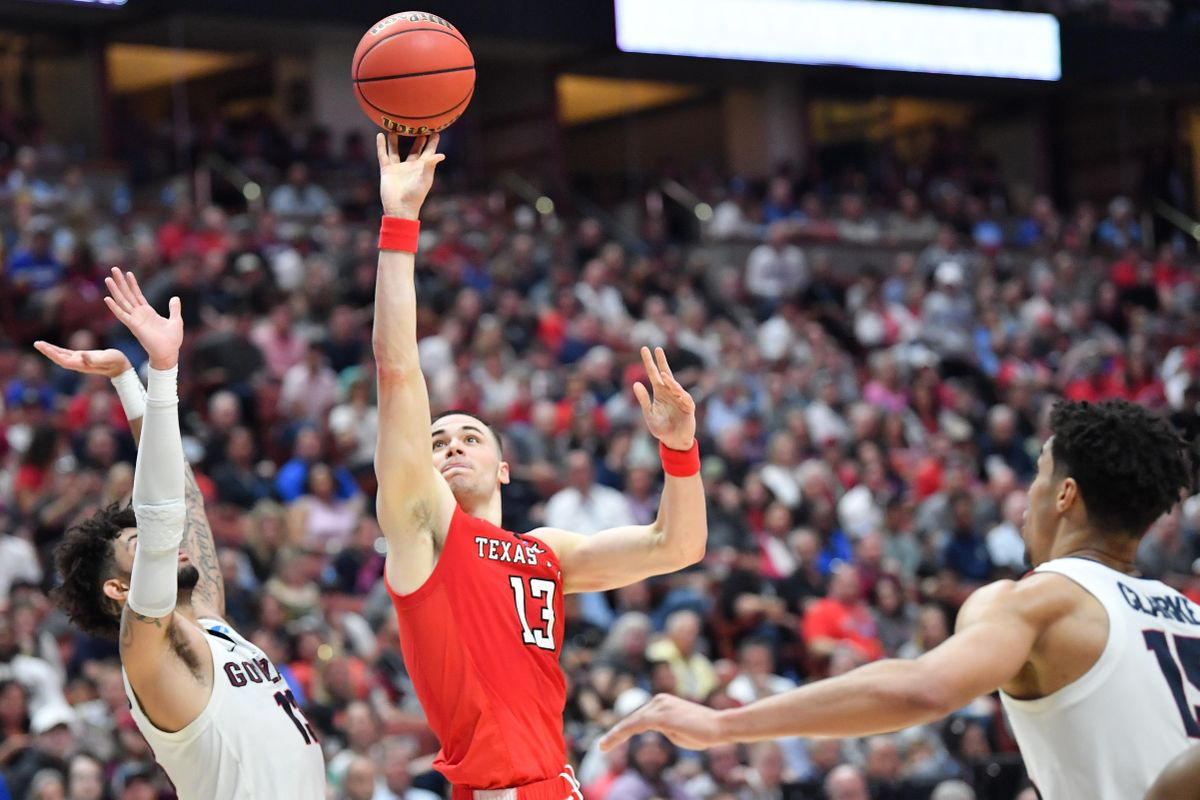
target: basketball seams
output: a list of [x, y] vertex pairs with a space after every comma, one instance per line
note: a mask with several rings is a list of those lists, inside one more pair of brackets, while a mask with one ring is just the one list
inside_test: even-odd
[[465, 97], [460, 101], [444, 111], [431, 115], [419, 116], [401, 115], [386, 110], [372, 103], [363, 91], [360, 84], [356, 82], [354, 85], [355, 89], [362, 101], [380, 113], [388, 116], [406, 120], [420, 120], [437, 118], [458, 109], [470, 101], [473, 96], [474, 86], [472, 86]]
[[361, 80], [358, 74], [362, 64], [371, 51], [383, 43], [394, 37], [413, 32], [428, 31], [450, 36], [461, 43], [470, 54], [470, 48], [465, 39], [451, 31], [430, 27], [423, 27], [419, 28], [411, 28], [394, 32], [373, 43], [355, 60], [353, 80], [357, 82]]
[[471, 70], [476, 68], [472, 65], [470, 66], [465, 66], [419, 72], [379, 76], [367, 78], [357, 78], [353, 79], [353, 83], [367, 83], [387, 80], [419, 77]]

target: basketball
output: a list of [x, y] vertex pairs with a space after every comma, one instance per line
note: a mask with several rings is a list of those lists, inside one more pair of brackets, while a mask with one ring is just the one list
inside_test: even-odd
[[406, 136], [418, 136], [441, 131], [458, 119], [469, 103], [474, 91], [475, 75], [474, 57], [464, 37], [452, 24], [434, 14], [410, 11], [391, 15], [374, 24], [360, 40], [352, 60], [352, 78], [356, 99], [371, 121], [389, 131]]

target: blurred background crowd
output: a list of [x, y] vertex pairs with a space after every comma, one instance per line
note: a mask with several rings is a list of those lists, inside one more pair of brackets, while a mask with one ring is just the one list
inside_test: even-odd
[[[643, 376], [635, 348], [659, 344], [696, 400], [710, 523], [708, 557], [700, 567], [607, 594], [569, 597], [564, 668], [571, 682], [565, 727], [589, 797], [769, 798], [782, 797], [925, 797], [942, 781], [1018, 784], [1020, 763], [996, 702], [985, 697], [942, 724], [864, 741], [791, 741], [683, 755], [651, 736], [606, 757], [592, 749], [598, 732], [658, 690], [727, 708], [883, 657], [915, 657], [947, 637], [960, 602], [979, 584], [1026, 570], [1019, 528], [1052, 400], [1125, 398], [1163, 409], [1193, 438], [1200, 429], [1199, 272], [1171, 243], [1146, 252], [1130, 200], [1060, 209], [1040, 195], [1025, 209], [1011, 208], [1003, 187], [964, 164], [896, 165], [905, 177], [897, 192], [853, 170], [832, 181], [781, 171], [763, 183], [699, 173], [684, 180], [714, 211], [703, 227], [680, 231], [652, 192], [632, 196], [608, 218], [635, 217], [637, 241], [624, 243], [598, 217], [541, 214], [502, 191], [438, 189], [425, 207], [418, 275], [420, 353], [434, 408], [466, 408], [498, 425], [515, 479], [505, 492], [505, 526], [521, 531], [545, 524], [587, 531], [653, 519], [662, 473], [629, 386]], [[102, 273], [113, 264], [135, 271], [156, 307], [179, 294], [188, 327], [181, 373], [181, 423], [219, 547], [230, 621], [270, 654], [322, 733], [339, 797], [401, 797], [435, 750], [406, 680], [382, 575], [383, 543], [372, 513], [377, 418], [370, 342], [377, 229], [371, 168], [354, 136], [323, 165], [289, 152], [261, 209], [239, 213], [167, 193], [168, 203], [123, 211], [89, 189], [87, 173], [44, 146], [23, 145], [4, 167], [3, 388], [0, 663], [0, 758], [12, 797], [55, 797], [32, 790], [58, 772], [73, 786], [100, 774], [125, 798], [156, 796], [151, 758], [131, 722], [111, 644], [74, 633], [46, 596], [55, 581], [48, 556], [63, 530], [104, 503], [129, 501], [135, 447], [109, 381], [56, 369], [28, 346], [37, 337], [75, 349], [120, 348], [139, 366], [145, 357], [102, 305]], [[1146, 536], [1142, 567], [1200, 599], [1194, 568], [1200, 503], [1190, 502]], [[322, 188], [336, 172], [351, 189], [340, 196]], [[837, 794], [839, 784], [869, 786], [870, 795]], [[355, 793], [355, 779], [389, 788]]]
[[[471, 139], [447, 135], [448, 160], [424, 209], [417, 267], [419, 350], [434, 409], [465, 408], [497, 426], [514, 479], [504, 492], [504, 526], [521, 532], [544, 524], [588, 532], [654, 518], [662, 471], [630, 386], [644, 376], [636, 348], [659, 345], [696, 401], [709, 524], [708, 556], [695, 568], [612, 592], [567, 597], [565, 736], [587, 800], [1030, 800], [1033, 796], [998, 701], [985, 696], [939, 723], [863, 740], [788, 740], [690, 753], [648, 734], [605, 756], [594, 747], [599, 733], [658, 691], [727, 709], [884, 657], [915, 658], [948, 637], [962, 601], [979, 585], [1028, 570], [1019, 528], [1053, 401], [1124, 398], [1161, 410], [1193, 441], [1200, 433], [1200, 277], [1193, 239], [1148, 214], [1157, 196], [1190, 208], [1187, 160], [1160, 159], [1128, 193], [1037, 192], [1011, 178], [967, 126], [930, 125], [921, 148], [890, 139], [864, 149], [826, 148], [755, 174], [718, 159], [641, 164], [582, 199], [532, 172], [493, 180], [468, 169]], [[321, 736], [335, 800], [431, 800], [447, 788], [430, 766], [436, 748], [402, 665], [392, 606], [381, 581], [385, 544], [373, 515], [377, 418], [371, 341], [378, 223], [377, 168], [369, 134], [283, 125], [271, 114], [221, 112], [156, 126], [129, 116], [102, 162], [30, 116], [0, 107], [0, 800], [168, 800], [175, 795], [131, 720], [113, 643], [80, 635], [53, 606], [51, 552], [64, 530], [107, 503], [130, 501], [135, 446], [110, 382], [57, 369], [31, 349], [36, 338], [78, 350], [117, 347], [142, 369], [145, 354], [104, 308], [102, 276], [114, 265], [133, 271], [160, 312], [172, 294], [181, 297], [187, 334], [180, 372], [181, 426], [219, 550], [230, 623], [270, 655]], [[1155, 524], [1138, 553], [1141, 568], [1200, 601], [1200, 498]], [[1103, 16], [1129, 10], [1140, 26], [1188, 9], [1150, 2], [1089, 4]], [[1041, 11], [1051, 3], [999, 4]]]

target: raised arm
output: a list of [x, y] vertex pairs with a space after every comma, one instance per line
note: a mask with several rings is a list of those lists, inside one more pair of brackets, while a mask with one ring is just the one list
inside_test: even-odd
[[[645, 386], [638, 382], [632, 388], [642, 408], [648, 429], [661, 442], [666, 470], [664, 487], [656, 520], [650, 525], [613, 528], [591, 535], [583, 535], [558, 529], [543, 528], [533, 532], [553, 549], [562, 566], [565, 592], [602, 591], [635, 583], [648, 577], [672, 572], [700, 561], [705, 554], [707, 537], [706, 505], [695, 445], [695, 402], [673, 375], [662, 349], [658, 348], [652, 357], [650, 349], [643, 347], [641, 353], [653, 393], [653, 400]], [[667, 464], [674, 461], [684, 462], [682, 469]]]
[[[413, 592], [431, 575], [438, 550], [448, 529], [455, 502], [448, 485], [433, 466], [430, 431], [430, 410], [426, 384], [419, 363], [416, 333], [415, 244], [400, 244], [411, 249], [390, 249], [394, 242], [382, 235], [378, 265], [373, 340], [377, 372], [379, 422], [375, 464], [378, 480], [377, 517], [388, 544], [385, 573], [392, 588], [401, 593]], [[398, 154], [399, 137], [393, 136], [389, 144], [383, 133], [376, 135], [385, 225], [393, 224], [391, 218], [408, 221], [394, 224], [410, 227], [419, 217], [419, 211], [432, 184], [435, 166], [445, 157], [437, 152], [438, 135], [417, 138], [407, 159]]]
[[[191, 467], [184, 462], [186, 521], [181, 548], [198, 571], [198, 581], [192, 595], [192, 607], [198, 617], [224, 619], [225, 589], [216, 554], [216, 549], [203, 498]], [[118, 393], [128, 420], [135, 443], [140, 446], [142, 427], [146, 406], [146, 391], [128, 359], [121, 351], [114, 349], [83, 351], [70, 350], [39, 340], [34, 345], [37, 350], [60, 367], [81, 373], [103, 375], [111, 380]]]
[[211, 686], [211, 660], [202, 660], [196, 655], [203, 645], [198, 627], [182, 620], [177, 608], [179, 589], [184, 573], [179, 559], [187, 520], [183, 453], [178, 414], [177, 370], [183, 330], [179, 298], [169, 300], [170, 317], [161, 318], [145, 300], [134, 276], [117, 270], [105, 281], [111, 295], [104, 300], [115, 316], [133, 333], [149, 356], [149, 377], [133, 490], [133, 505], [137, 526], [136, 544], [121, 621], [120, 646], [122, 664], [143, 707], [157, 726], [176, 731], [193, 720], [208, 698], [195, 690], [197, 684]]
[[678, 745], [697, 750], [726, 742], [747, 742], [790, 736], [819, 737], [867, 736], [937, 720], [982, 695], [993, 692], [1017, 676], [1030, 657], [1035, 642], [1057, 610], [1021, 594], [1016, 583], [1001, 580], [974, 593], [961, 609], [957, 632], [938, 647], [915, 660], [892, 659], [875, 662], [838, 677], [827, 679], [736, 709], [720, 712], [666, 695], [659, 695], [617, 725], [600, 743], [606, 751], [642, 731], [659, 730]]

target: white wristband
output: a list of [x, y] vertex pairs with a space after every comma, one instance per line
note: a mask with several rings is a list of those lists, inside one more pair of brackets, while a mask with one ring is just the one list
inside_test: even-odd
[[121, 402], [127, 420], [132, 420], [144, 417], [146, 408], [146, 390], [135, 370], [132, 367], [111, 380]]

